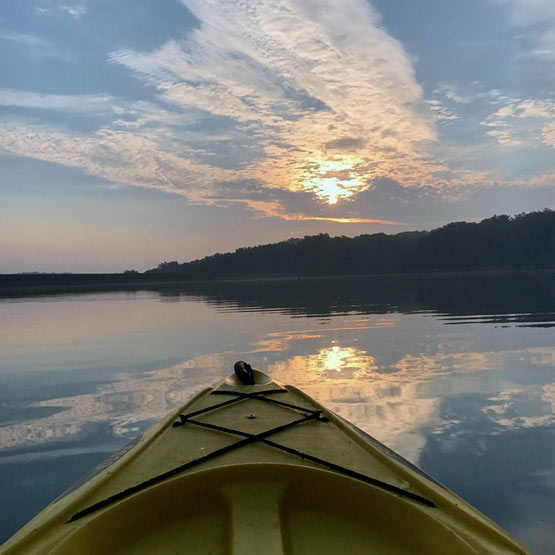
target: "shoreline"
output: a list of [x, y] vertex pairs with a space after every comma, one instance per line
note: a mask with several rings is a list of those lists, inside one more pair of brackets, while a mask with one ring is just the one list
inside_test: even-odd
[[144, 275], [134, 276], [135, 280], [125, 279], [124, 274], [0, 274], [0, 298], [38, 296], [50, 293], [78, 293], [120, 291], [137, 291], [173, 287], [181, 287], [198, 284], [255, 282], [320, 280], [331, 279], [408, 279], [486, 276], [491, 277], [529, 274], [544, 275], [555, 274], [555, 268], [490, 268], [486, 269], [445, 270], [398, 273], [350, 274], [292, 274], [288, 273], [270, 274], [259, 273], [200, 276], [190, 276], [182, 279], [177, 275], [155, 276], [159, 279], [144, 279]]

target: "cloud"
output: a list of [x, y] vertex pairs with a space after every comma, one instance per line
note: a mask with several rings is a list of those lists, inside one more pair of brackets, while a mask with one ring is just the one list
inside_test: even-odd
[[555, 102], [551, 101], [532, 99], [521, 102], [516, 109], [520, 110], [519, 117], [524, 118], [538, 118], [555, 119]]
[[510, 11], [510, 20], [513, 25], [524, 32], [524, 37], [531, 41], [534, 46], [530, 53], [538, 57], [551, 61], [555, 60], [555, 3], [551, 0], [497, 0], [502, 4], [506, 5]]
[[510, 146], [508, 147], [518, 146], [522, 144], [522, 142], [518, 140], [513, 138], [508, 130], [494, 129], [495, 130], [490, 130], [485, 133], [490, 136], [496, 139], [499, 144], [503, 146]]
[[526, 141], [518, 139], [515, 135], [528, 138], [526, 142], [530, 144], [532, 140], [540, 141], [545, 145], [555, 148], [555, 139], [553, 131], [555, 127], [555, 102], [549, 100], [533, 99], [528, 99], [521, 101], [517, 99], [513, 99], [482, 121], [481, 125], [493, 128], [486, 133], [495, 138], [500, 145], [512, 147], [521, 145]]
[[0, 39], [14, 42], [25, 48], [34, 56], [41, 58], [56, 58], [67, 59], [68, 55], [60, 50], [50, 42], [34, 35], [16, 32], [7, 31], [0, 33]]
[[482, 412], [487, 415], [499, 425], [505, 428], [513, 429], [546, 426], [552, 426], [555, 422], [555, 415], [553, 409], [555, 405], [555, 383], [549, 383], [538, 389], [524, 391], [512, 389], [501, 391], [495, 396], [489, 398], [490, 404], [483, 407]]
[[[366, 0], [331, 0], [324, 4], [316, 0], [182, 0], [198, 21], [181, 40], [169, 40], [152, 51], [121, 49], [110, 53], [109, 62], [140, 81], [155, 97], [149, 102], [128, 100], [106, 94], [80, 95], [42, 94], [30, 91], [0, 90], [0, 105], [21, 109], [0, 120], [0, 148], [12, 153], [80, 168], [116, 183], [157, 189], [185, 196], [192, 203], [223, 205], [241, 203], [259, 214], [287, 219], [374, 220], [397, 221], [393, 216], [382, 217], [375, 209], [386, 204], [386, 194], [376, 194], [376, 183], [424, 192], [433, 188], [451, 200], [449, 189], [498, 181], [493, 170], [474, 170], [468, 149], [439, 144], [438, 134], [462, 124], [477, 101], [495, 107], [495, 114], [484, 117], [483, 139], [487, 133], [503, 146], [515, 147], [525, 142], [517, 127], [548, 106], [526, 102], [471, 82], [466, 88], [444, 83], [435, 88], [435, 98], [425, 99], [409, 58], [400, 42], [387, 33], [377, 13]], [[56, 124], [31, 125], [16, 114], [31, 108], [34, 123], [45, 113], [44, 122], [54, 120], [47, 112], [57, 112]], [[553, 145], [553, 130], [549, 119], [541, 122], [544, 144]], [[14, 39], [40, 49], [41, 40], [27, 35], [7, 35]], [[355, 210], [354, 200], [363, 198], [376, 200], [371, 211]], [[75, 133], [79, 115], [94, 123], [93, 131]], [[83, 17], [82, 4], [60, 7], [74, 17]], [[487, 148], [497, 147], [490, 139]]]
[[[490, 105], [495, 105], [504, 104], [515, 99], [507, 95], [498, 89], [490, 89], [485, 87], [483, 83], [476, 81], [472, 81], [464, 84], [444, 83], [440, 84], [434, 89], [433, 93], [436, 99], [426, 101], [430, 104], [438, 104], [443, 105], [445, 102], [459, 104], [462, 109], [465, 105], [471, 105], [480, 102]], [[437, 100], [438, 96], [443, 98], [443, 103]]]
[[32, 108], [83, 113], [92, 112], [103, 112], [110, 111], [115, 99], [108, 95], [63, 95], [47, 94], [35, 92], [4, 89], [0, 89], [0, 105], [4, 106]]
[[501, 3], [507, 5], [512, 9], [511, 18], [513, 24], [523, 27], [533, 25], [540, 23], [549, 23], [549, 19], [555, 16], [555, 6], [551, 0], [497, 0]]
[[[367, 205], [359, 203], [359, 199], [364, 193], [353, 195], [354, 203], [347, 199], [335, 204], [319, 203], [317, 195], [312, 191], [300, 191], [296, 192], [267, 186], [259, 182], [228, 182], [218, 184], [213, 190], [211, 201], [221, 206], [227, 206], [234, 203], [243, 203], [254, 210], [286, 220], [298, 220], [329, 221], [343, 223], [380, 223], [386, 225], [404, 225], [403, 223], [392, 219], [380, 217], [378, 209], [369, 210]], [[404, 189], [398, 184], [399, 188]]]
[[[100, 173], [103, 177], [148, 187], [145, 177], [130, 167], [117, 169], [110, 161], [106, 169], [86, 157], [92, 152], [105, 152], [109, 141], [110, 160], [117, 158], [114, 140], [122, 130], [129, 136], [120, 160], [139, 155], [147, 144], [150, 158], [170, 159], [175, 167], [187, 167], [194, 175], [195, 191], [186, 173], [170, 180], [169, 191], [177, 191], [196, 202], [213, 202], [221, 178], [236, 183], [263, 183], [266, 191], [274, 190], [308, 194], [314, 203], [335, 204], [369, 187], [372, 179], [389, 175], [406, 186], [419, 186], [424, 182], [439, 182], [435, 173], [448, 169], [427, 155], [422, 144], [436, 141], [435, 119], [422, 100], [422, 94], [409, 59], [401, 44], [385, 32], [378, 15], [365, 0], [331, 1], [324, 6], [315, 1], [285, 0], [264, 0], [256, 3], [216, 0], [209, 2], [191, 0], [183, 1], [200, 23], [184, 40], [171, 40], [152, 52], [118, 50], [109, 57], [112, 62], [128, 68], [148, 86], [156, 87], [161, 102], [158, 108], [138, 106], [136, 118], [129, 117], [132, 107], [106, 95], [68, 96], [0, 91], [0, 101], [6, 105], [70, 112], [110, 116], [119, 109], [124, 116], [105, 122], [94, 136], [75, 138], [58, 129], [53, 134], [67, 152], [63, 157], [44, 147], [49, 130], [12, 125], [2, 147], [18, 154], [35, 155]], [[244, 199], [240, 201], [266, 214], [286, 216], [278, 199]], [[167, 118], [178, 118], [177, 114], [196, 122], [173, 127]], [[152, 180], [153, 188], [164, 188], [159, 179]], [[320, 217], [317, 209], [307, 216]], [[188, 140], [195, 133], [196, 141]]]
[[442, 94], [449, 99], [457, 103], [465, 104], [470, 103], [474, 100], [474, 96], [466, 94], [461, 94], [454, 85], [442, 83], [437, 86], [433, 93]]
[[542, 129], [542, 136], [544, 144], [555, 148], [555, 119], [549, 123], [544, 125]]
[[210, 184], [216, 181], [223, 181], [230, 178], [232, 173], [196, 163], [173, 154], [161, 151], [156, 141], [133, 133], [108, 129], [100, 129], [91, 137], [75, 135], [38, 126], [11, 124], [1, 124], [0, 129], [0, 148], [13, 154], [21, 155], [74, 167], [82, 168], [91, 174], [119, 183], [161, 190], [172, 193], [188, 196], [191, 200], [200, 199], [210, 190]]
[[435, 99], [425, 101], [431, 111], [433, 112], [437, 120], [454, 120], [459, 119], [459, 116], [452, 110], [443, 105], [439, 100]]
[[555, 102], [546, 100], [527, 100], [518, 105], [518, 109], [520, 110], [519, 117], [522, 118], [534, 118], [546, 121], [548, 121], [541, 126], [541, 135], [543, 144], [550, 147], [555, 148]]
[[354, 137], [344, 137], [344, 138], [333, 140], [328, 142], [324, 144], [325, 150], [356, 150], [360, 149], [365, 146], [365, 142], [363, 139]]
[[[264, 149], [264, 155], [244, 169], [245, 178], [262, 180], [275, 187], [298, 191], [311, 190], [329, 203], [367, 188], [370, 177], [395, 174], [399, 180], [414, 185], [422, 178], [432, 179], [437, 166], [414, 149], [416, 143], [436, 140], [432, 116], [426, 116], [421, 102], [422, 92], [415, 79], [410, 61], [401, 44], [386, 33], [375, 11], [363, 0], [336, 1], [327, 3], [280, 0], [252, 3], [219, 1], [199, 2], [191, 0], [184, 2], [201, 23], [187, 40], [169, 42], [155, 52], [145, 53], [123, 50], [113, 53], [112, 60], [133, 70], [150, 85], [156, 86], [165, 99], [186, 109], [193, 107], [212, 115], [233, 119], [239, 136], [256, 137]], [[325, 178], [330, 171], [349, 170], [350, 179]]]
[[87, 5], [82, 4], [78, 4], [76, 5], [64, 5], [59, 7], [60, 10], [64, 11], [76, 19], [79, 19], [85, 15], [88, 11]]
[[0, 89], [0, 106], [48, 111], [69, 114], [74, 118], [76, 113], [84, 116], [101, 118], [112, 127], [118, 129], [137, 129], [148, 126], [164, 127], [160, 134], [167, 133], [173, 127], [180, 127], [194, 123], [197, 119], [190, 113], [187, 118], [184, 114], [152, 102], [142, 101], [131, 101], [105, 94], [61, 95], [18, 90]]
[[23, 33], [13, 32], [4, 32], [0, 34], [0, 38], [6, 40], [20, 43], [28, 46], [37, 47], [43, 47], [48, 45], [49, 43], [38, 37], [31, 35]]
[[[485, 134], [493, 138], [499, 146], [514, 149], [514, 147], [528, 148], [536, 146], [541, 142], [547, 146], [551, 146], [551, 130], [550, 125], [538, 120], [546, 119], [550, 121], [555, 118], [555, 105], [553, 101], [539, 98], [533, 99], [523, 99], [504, 93], [497, 89], [486, 89], [481, 83], [474, 82], [461, 86], [450, 84], [443, 84], [434, 90], [434, 94], [442, 97], [442, 101], [435, 99], [426, 101], [437, 115], [438, 119], [444, 118], [444, 113], [448, 119], [476, 122], [481, 126], [486, 127]], [[463, 111], [463, 115], [458, 115], [451, 116], [451, 108], [444, 105], [447, 101], [470, 107]], [[474, 150], [480, 153], [482, 157], [488, 156], [482, 147], [475, 145]], [[482, 114], [486, 111], [491, 112], [487, 116], [477, 119], [477, 114]], [[522, 180], [513, 180], [515, 184], [522, 185]], [[449, 158], [451, 162], [455, 162], [457, 155]], [[505, 178], [505, 182], [511, 181]]]

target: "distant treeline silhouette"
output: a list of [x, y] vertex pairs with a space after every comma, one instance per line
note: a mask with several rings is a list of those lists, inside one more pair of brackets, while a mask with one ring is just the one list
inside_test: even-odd
[[504, 215], [494, 216], [477, 223], [457, 222], [429, 231], [404, 232], [392, 235], [382, 233], [361, 235], [353, 238], [343, 236], [331, 237], [327, 234], [288, 239], [282, 242], [238, 249], [234, 253], [217, 254], [187, 263], [165, 262], [144, 273], [202, 275], [271, 273], [314, 274], [359, 274], [411, 272], [417, 271], [516, 268], [555, 268], [555, 210], [545, 209], [512, 217]]

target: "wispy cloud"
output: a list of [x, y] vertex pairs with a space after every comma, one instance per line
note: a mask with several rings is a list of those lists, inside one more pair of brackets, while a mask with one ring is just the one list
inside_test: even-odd
[[529, 99], [520, 103], [516, 108], [519, 112], [519, 118], [532, 118], [555, 119], [555, 102], [549, 100]]
[[87, 5], [82, 4], [78, 4], [74, 5], [65, 5], [59, 6], [60, 10], [64, 11], [76, 19], [83, 17], [88, 11]]
[[181, 111], [169, 110], [156, 103], [144, 101], [132, 101], [106, 94], [60, 95], [18, 90], [0, 89], [0, 106], [32, 109], [103, 117], [105, 119], [104, 126], [108, 125], [113, 128], [138, 129], [153, 124], [159, 127], [163, 126], [166, 131], [173, 126], [180, 127], [195, 122], [196, 118], [192, 116], [186, 117]]
[[515, 98], [507, 104], [498, 109], [484, 120], [481, 125], [491, 128], [487, 133], [498, 141], [500, 145], [511, 147], [518, 146], [524, 143], [527, 138], [526, 144], [530, 145], [538, 141], [547, 146], [555, 147], [553, 132], [555, 125], [555, 102], [547, 100], [533, 99], [520, 100]]
[[43, 109], [59, 111], [65, 111], [81, 113], [94, 112], [104, 112], [112, 109], [114, 102], [113, 96], [105, 95], [63, 95], [47, 94], [29, 91], [24, 91], [5, 89], [0, 89], [0, 105], [5, 106]]
[[[437, 115], [438, 119], [461, 119], [458, 115], [452, 116], [452, 108], [444, 106], [444, 102], [468, 106], [472, 113], [472, 117], [477, 117], [473, 114], [487, 111], [491, 112], [479, 121], [480, 126], [485, 127], [484, 131], [487, 136], [494, 138], [498, 145], [512, 148], [517, 147], [530, 148], [542, 143], [547, 146], [553, 146], [553, 128], [552, 123], [555, 119], [555, 102], [549, 99], [534, 98], [524, 99], [515, 97], [496, 89], [486, 90], [481, 83], [474, 82], [460, 86], [449, 84], [442, 84], [434, 89], [434, 94], [440, 97], [442, 101], [436, 99], [427, 101], [431, 108]], [[522, 180], [518, 179], [514, 182], [522, 185]]]
[[426, 103], [430, 109], [435, 115], [438, 120], [453, 120], [458, 119], [459, 116], [452, 110], [443, 105], [439, 100], [436, 99], [426, 100]]
[[32, 47], [45, 47], [51, 45], [46, 41], [33, 35], [23, 33], [7, 31], [8, 32], [0, 32], [0, 39], [16, 42]]
[[505, 129], [493, 129], [486, 132], [486, 134], [496, 139], [499, 144], [503, 146], [513, 147], [514, 146], [518, 146], [522, 144], [522, 142], [512, 137], [510, 131]]
[[553, 120], [549, 123], [545, 124], [542, 130], [542, 136], [544, 144], [555, 148], [555, 120]]
[[94, 175], [119, 183], [151, 188], [188, 196], [192, 199], [201, 198], [206, 192], [211, 182], [230, 180], [231, 173], [208, 166], [196, 163], [173, 154], [160, 151], [158, 144], [154, 141], [143, 136], [123, 131], [101, 129], [91, 137], [74, 135], [38, 126], [3, 124], [0, 128], [0, 149], [13, 153], [69, 166], [82, 168]]
[[555, 61], [555, 3], [551, 0], [496, 0], [510, 8], [510, 19], [513, 25], [521, 30], [526, 38], [534, 45], [530, 52], [532, 54], [539, 57]]
[[38, 58], [56, 58], [67, 59], [68, 55], [59, 49], [49, 41], [34, 35], [24, 33], [9, 31], [0, 32], [0, 39], [17, 43], [23, 48], [27, 49], [32, 55]]
[[466, 104], [472, 102], [476, 96], [465, 93], [461, 93], [454, 85], [442, 83], [433, 91], [437, 94], [443, 94], [447, 98], [457, 103], [461, 103]]
[[478, 102], [484, 102], [491, 105], [497, 105], [506, 103], [514, 99], [508, 96], [498, 89], [488, 89], [481, 82], [475, 81], [463, 84], [441, 83], [435, 88], [433, 92], [436, 97], [442, 97], [446, 100], [456, 104], [469, 105]]
[[[186, 41], [171, 41], [155, 52], [118, 51], [111, 56], [113, 61], [127, 66], [159, 89], [164, 98], [185, 108], [193, 107], [212, 115], [230, 117], [244, 137], [255, 137], [264, 146], [264, 156], [243, 169], [244, 177], [263, 180], [272, 186], [302, 191], [311, 190], [330, 203], [369, 187], [370, 180], [381, 175], [393, 175], [408, 184], [418, 184], [423, 177], [430, 179], [437, 166], [424, 158], [415, 148], [415, 144], [436, 139], [432, 116], [424, 116], [421, 87], [416, 82], [410, 61], [401, 44], [385, 32], [376, 13], [362, 0], [335, 1], [326, 3], [279, 0], [254, 3], [220, 1], [198, 2], [184, 1], [202, 24]], [[330, 144], [340, 145], [348, 137], [350, 143], [331, 152]]]

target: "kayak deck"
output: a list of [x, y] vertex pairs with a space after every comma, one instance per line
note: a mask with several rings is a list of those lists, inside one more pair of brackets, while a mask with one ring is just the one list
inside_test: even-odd
[[529, 553], [515, 539], [450, 491], [430, 479], [396, 455], [295, 388], [278, 384], [257, 370], [254, 385], [244, 385], [234, 376], [198, 394], [186, 406], [151, 428], [122, 455], [90, 479], [51, 504], [4, 545], [5, 553], [233, 553], [237, 554], [328, 553]]

